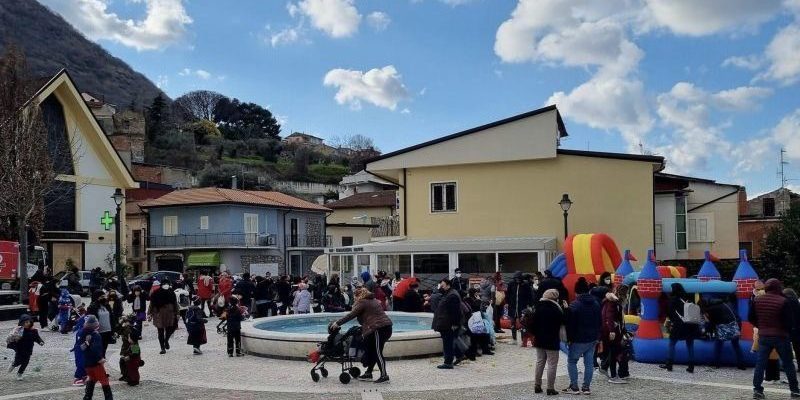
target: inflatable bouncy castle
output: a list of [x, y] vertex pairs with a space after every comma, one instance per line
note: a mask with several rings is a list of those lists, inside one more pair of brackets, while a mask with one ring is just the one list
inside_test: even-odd
[[[695, 296], [695, 301], [717, 298], [726, 300], [735, 295], [736, 301], [734, 308], [741, 323], [741, 334], [739, 345], [742, 349], [745, 364], [754, 365], [755, 355], [750, 352], [753, 335], [753, 326], [748, 320], [750, 299], [758, 276], [749, 261], [745, 250], [740, 250], [740, 261], [732, 281], [722, 281], [714, 262], [719, 260], [709, 251], [705, 251], [705, 260], [696, 278], [687, 278], [686, 268], [679, 266], [657, 266], [653, 250], [648, 250], [647, 259], [638, 273], [630, 262], [637, 260], [627, 249], [622, 257], [613, 240], [605, 234], [580, 234], [568, 237], [565, 243], [565, 253], [557, 256], [547, 269], [556, 277], [560, 278], [570, 293], [570, 299], [574, 298], [574, 284], [581, 276], [590, 282], [596, 282], [602, 272], [612, 272], [615, 285], [624, 284], [630, 287], [627, 311], [632, 315], [624, 315], [629, 331], [635, 332], [633, 343], [634, 359], [639, 362], [662, 363], [667, 360], [669, 340], [664, 324], [668, 297], [673, 283], [681, 283], [686, 291]], [[695, 364], [711, 364], [714, 356], [714, 340], [694, 340]], [[675, 363], [686, 363], [689, 357], [685, 342], [681, 341], [676, 348]], [[723, 345], [722, 363], [735, 366], [735, 354], [730, 350], [728, 342]]]

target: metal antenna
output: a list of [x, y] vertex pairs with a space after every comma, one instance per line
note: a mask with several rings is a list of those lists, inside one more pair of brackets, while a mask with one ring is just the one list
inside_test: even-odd
[[781, 188], [785, 188], [786, 184], [788, 183], [789, 179], [786, 178], [785, 173], [784, 166], [789, 164], [789, 162], [784, 160], [784, 155], [787, 151], [783, 148], [781, 148], [780, 151], [780, 173], [779, 171], [781, 182]]

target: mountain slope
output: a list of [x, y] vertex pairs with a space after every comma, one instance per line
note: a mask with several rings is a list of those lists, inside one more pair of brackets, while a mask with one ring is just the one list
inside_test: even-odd
[[148, 105], [157, 94], [161, 92], [148, 78], [134, 70], [123, 61], [113, 56], [93, 42], [87, 39], [62, 18], [34, 0], [1, 0], [0, 5], [0, 50], [8, 43], [12, 43], [23, 50], [34, 76], [52, 76], [62, 68], [66, 68], [80, 89], [121, 108], [126, 108], [132, 104], [137, 108]]

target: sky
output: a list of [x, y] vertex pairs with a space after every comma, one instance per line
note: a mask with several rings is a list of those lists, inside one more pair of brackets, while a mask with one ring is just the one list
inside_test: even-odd
[[288, 0], [38, 0], [62, 16], [86, 36], [146, 75], [173, 99], [190, 90], [207, 89], [267, 107], [281, 122], [283, 136], [298, 130], [325, 138], [359, 134], [371, 137], [384, 153], [552, 104], [557, 104], [569, 134], [561, 147], [582, 150], [656, 154], [667, 158], [667, 171], [747, 186], [749, 197], [776, 189], [782, 184], [777, 173], [781, 148], [785, 148], [787, 186], [800, 191], [800, 0]]

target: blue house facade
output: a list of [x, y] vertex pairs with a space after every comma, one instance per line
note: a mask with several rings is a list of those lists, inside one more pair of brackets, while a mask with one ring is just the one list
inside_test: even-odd
[[309, 271], [314, 260], [323, 253], [330, 240], [325, 231], [325, 218], [330, 210], [317, 204], [276, 192], [239, 190], [235, 189], [202, 188], [176, 191], [141, 205], [148, 215], [149, 235], [147, 239], [147, 252], [152, 270], [164, 270], [183, 271], [197, 268], [226, 270], [232, 273], [248, 272], [261, 275], [265, 273], [280, 274], [304, 275]]

